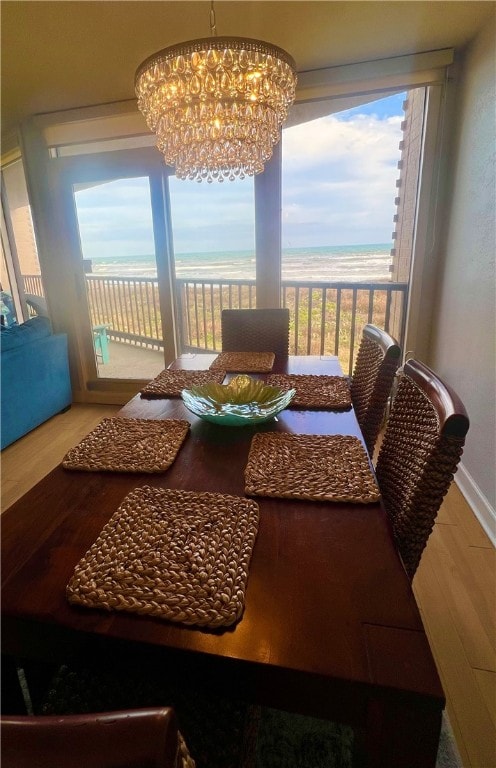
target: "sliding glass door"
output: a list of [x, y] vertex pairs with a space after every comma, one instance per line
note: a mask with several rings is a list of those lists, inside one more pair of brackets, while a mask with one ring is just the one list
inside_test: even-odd
[[297, 103], [292, 109], [282, 138], [263, 174], [241, 181], [201, 185], [176, 179], [155, 147], [143, 145], [151, 138], [141, 134], [126, 111], [122, 126], [113, 115], [96, 119], [93, 110], [86, 120], [53, 125], [49, 121], [24, 125], [23, 140], [31, 160], [27, 166], [44, 286], [55, 327], [68, 331], [73, 375], [78, 396], [91, 400], [96, 390], [119, 393], [130, 390], [137, 379], [150, 379], [180, 352], [220, 349], [220, 313], [223, 307], [288, 306], [291, 311], [291, 354], [338, 354], [344, 368], [351, 371], [363, 324], [370, 321], [383, 326], [402, 341], [410, 293], [410, 280], [426, 110], [426, 88]]
[[172, 285], [173, 279], [167, 232], [164, 175], [164, 167], [158, 162], [149, 163], [143, 161], [149, 153], [139, 150], [133, 163], [133, 152], [127, 152], [125, 158], [116, 152], [97, 159], [92, 155], [90, 164], [80, 162], [80, 158], [71, 158], [65, 163], [62, 195], [73, 204], [67, 207], [72, 228], [72, 260], [82, 299], [80, 308], [86, 357], [91, 359], [90, 369], [101, 379], [149, 379], [158, 374], [175, 355]]

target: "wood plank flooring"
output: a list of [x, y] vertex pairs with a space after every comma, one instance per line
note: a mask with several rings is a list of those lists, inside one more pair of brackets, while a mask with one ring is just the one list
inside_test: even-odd
[[447, 698], [447, 709], [458, 747], [465, 768], [494, 768], [496, 764], [496, 552], [468, 505], [454, 482], [444, 502], [413, 583], [414, 592], [418, 603]]
[[61, 462], [66, 452], [74, 446], [106, 416], [113, 416], [122, 406], [106, 405], [91, 405], [73, 404], [67, 412], [56, 415], [34, 430], [2, 451], [1, 456], [1, 510], [5, 510]]
[[[446, 694], [448, 712], [464, 768], [496, 768], [496, 552], [456, 485], [453, 483], [440, 511], [434, 530], [414, 580], [413, 587]], [[2, 452], [1, 457], [1, 509], [6, 509], [60, 462], [68, 449], [72, 447], [106, 416], [113, 416], [120, 406], [87, 405], [75, 404], [67, 413], [56, 416]]]

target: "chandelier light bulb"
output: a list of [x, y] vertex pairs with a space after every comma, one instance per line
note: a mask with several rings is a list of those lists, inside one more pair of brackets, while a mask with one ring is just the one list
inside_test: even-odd
[[209, 37], [171, 46], [149, 57], [138, 67], [135, 78], [135, 87], [139, 108], [152, 132], [157, 135], [157, 146], [163, 154], [166, 163], [174, 167], [177, 178], [209, 181], [240, 178], [260, 173], [280, 138], [282, 125], [295, 98], [296, 80], [296, 66], [291, 56], [278, 47], [262, 41], [236, 37]]

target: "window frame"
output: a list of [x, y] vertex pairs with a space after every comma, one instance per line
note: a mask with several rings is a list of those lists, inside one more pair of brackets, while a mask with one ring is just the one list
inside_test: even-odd
[[[426, 296], [432, 294], [436, 263], [436, 229], [435, 214], [441, 171], [440, 157], [443, 144], [442, 116], [448, 69], [453, 61], [453, 50], [442, 50], [298, 73], [296, 105], [310, 105], [332, 97], [345, 103], [347, 99], [401, 90], [426, 85], [428, 92], [428, 111], [425, 126], [411, 282], [412, 290], [409, 298], [406, 348], [419, 354], [422, 340], [427, 332]], [[71, 238], [64, 223], [64, 202], [60, 200], [60, 172], [85, 156], [50, 157], [50, 149], [79, 142], [96, 142], [150, 134], [133, 100], [122, 102], [35, 116], [23, 122], [20, 129], [20, 143], [43, 276], [55, 330], [68, 330], [72, 340], [71, 356], [78, 394], [84, 400], [94, 399], [84, 362], [78, 352], [79, 334], [71, 317], [70, 300], [77, 298], [73, 286], [69, 285], [68, 302], [60, 302], [59, 297], [63, 294], [59, 272], [61, 255], [71, 247]], [[263, 173], [255, 177], [255, 218], [257, 301], [259, 307], [278, 306], [280, 301], [281, 267], [281, 147], [279, 142]], [[141, 152], [158, 154], [154, 147], [145, 147]], [[105, 154], [109, 157], [129, 150], [116, 150]], [[174, 171], [161, 164], [165, 175]]]

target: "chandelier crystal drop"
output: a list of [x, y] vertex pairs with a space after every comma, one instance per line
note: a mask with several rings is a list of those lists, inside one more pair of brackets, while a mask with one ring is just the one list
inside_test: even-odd
[[244, 38], [219, 36], [190, 41], [169, 47], [151, 56], [140, 65], [135, 75], [135, 86], [139, 109], [145, 117], [148, 127], [157, 135], [157, 145], [167, 164], [174, 166], [177, 178], [203, 181], [242, 178], [260, 173], [280, 138], [282, 125], [295, 98], [296, 78], [295, 61], [283, 50], [266, 42]]

